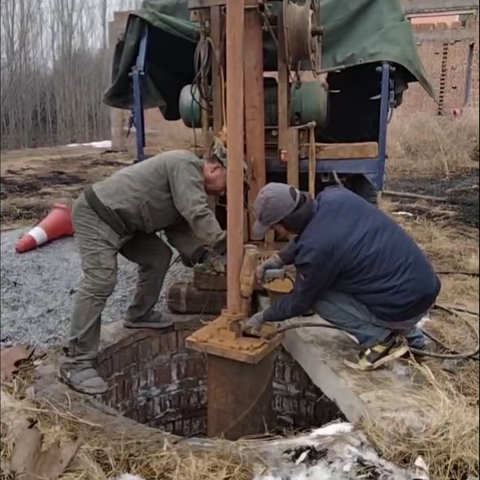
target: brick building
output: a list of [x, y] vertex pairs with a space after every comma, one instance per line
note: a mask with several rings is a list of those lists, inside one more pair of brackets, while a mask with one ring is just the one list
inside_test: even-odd
[[[412, 85], [406, 94], [403, 106], [397, 112], [397, 116], [407, 116], [420, 111], [429, 112], [433, 115], [450, 115], [461, 110], [467, 106], [479, 108], [479, 23], [477, 18], [466, 22], [456, 21], [461, 17], [454, 15], [454, 21], [443, 22], [443, 15], [428, 17], [430, 21], [426, 24], [426, 18], [413, 15], [411, 19], [417, 40], [418, 49], [437, 96], [438, 103], [431, 99], [418, 84]], [[157, 153], [160, 146], [163, 150], [191, 147], [194, 143], [193, 131], [185, 127], [181, 121], [175, 122], [166, 122], [158, 109], [146, 110], [147, 153]], [[133, 131], [129, 138], [126, 137], [130, 115], [128, 111], [112, 109], [112, 140], [114, 149], [135, 151], [135, 136]], [[129, 12], [117, 12], [110, 26], [110, 45], [112, 53], [118, 39], [124, 30]]]
[[417, 40], [418, 49], [437, 96], [438, 104], [431, 99], [419, 85], [412, 85], [405, 97], [405, 103], [398, 111], [398, 115], [408, 115], [420, 111], [430, 112], [435, 115], [448, 115], [467, 106], [479, 108], [479, 23], [477, 19], [466, 23], [455, 22], [450, 25], [442, 22], [433, 23], [418, 23], [413, 26]]

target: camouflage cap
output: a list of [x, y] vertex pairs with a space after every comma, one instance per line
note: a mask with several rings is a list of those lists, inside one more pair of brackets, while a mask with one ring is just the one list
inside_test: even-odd
[[211, 155], [215, 157], [225, 168], [227, 168], [228, 160], [228, 152], [225, 146], [221, 140], [217, 137], [213, 137], [213, 143], [211, 149]]
[[[225, 146], [221, 139], [217, 137], [213, 137], [212, 144], [210, 150], [210, 156], [215, 157], [226, 169], [228, 165], [228, 150]], [[245, 160], [243, 164], [245, 174], [249, 171]]]

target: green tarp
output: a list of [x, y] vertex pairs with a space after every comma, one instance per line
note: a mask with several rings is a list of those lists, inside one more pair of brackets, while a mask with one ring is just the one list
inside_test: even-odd
[[[105, 96], [105, 103], [115, 108], [132, 108], [132, 98], [129, 74], [136, 60], [142, 32], [145, 24], [155, 28], [149, 28], [144, 103], [145, 108], [160, 108], [168, 120], [179, 119], [178, 100], [181, 89], [194, 79], [193, 59], [196, 44], [199, 37], [198, 26], [189, 20], [188, 0], [145, 0], [141, 10], [130, 16], [125, 35], [118, 43], [114, 59], [112, 85]], [[393, 62], [405, 68], [407, 82], [419, 81], [430, 95], [434, 96], [418, 54], [411, 25], [405, 17], [399, 0], [320, 0], [322, 21], [325, 32], [322, 63], [324, 69], [342, 66], [350, 67], [384, 61]], [[275, 44], [266, 32], [265, 41], [266, 68], [274, 71], [276, 63]]]

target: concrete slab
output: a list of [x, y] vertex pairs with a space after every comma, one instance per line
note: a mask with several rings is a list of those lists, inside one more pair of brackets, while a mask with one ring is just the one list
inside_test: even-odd
[[[414, 423], [416, 415], [412, 409], [412, 405], [407, 400], [412, 387], [407, 361], [397, 361], [387, 368], [373, 372], [358, 372], [344, 365], [344, 360], [353, 360], [358, 352], [358, 346], [345, 334], [336, 331], [318, 328], [310, 328], [290, 331], [286, 335], [284, 347], [304, 369], [315, 385], [319, 387], [330, 400], [335, 401], [350, 422], [357, 422], [367, 417], [377, 420], [403, 416]], [[316, 316], [308, 320], [322, 324], [327, 324], [320, 317]], [[392, 404], [392, 392], [395, 392], [395, 402]], [[303, 319], [295, 319], [291, 322], [301, 322]]]

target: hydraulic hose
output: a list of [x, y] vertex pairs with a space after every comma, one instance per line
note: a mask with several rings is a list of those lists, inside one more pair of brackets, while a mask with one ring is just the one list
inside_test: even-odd
[[[480, 352], [480, 341], [475, 351], [468, 353], [459, 353], [441, 354], [410, 348], [410, 351], [414, 354], [420, 357], [425, 357], [449, 360], [457, 360], [464, 359], [479, 360], [476, 358]], [[268, 336], [266, 340], [271, 340], [277, 336], [288, 331], [304, 328], [320, 328], [340, 331], [346, 333], [351, 333], [346, 329], [339, 326], [314, 323], [310, 322], [311, 323], [301, 323], [288, 325], [277, 330]], [[450, 350], [432, 335], [422, 329], [422, 331], [426, 336], [446, 350]]]

